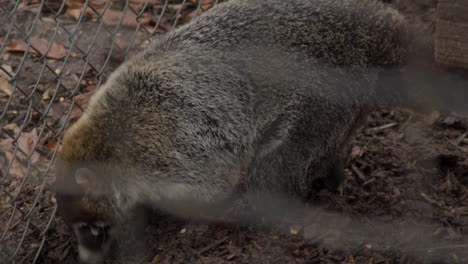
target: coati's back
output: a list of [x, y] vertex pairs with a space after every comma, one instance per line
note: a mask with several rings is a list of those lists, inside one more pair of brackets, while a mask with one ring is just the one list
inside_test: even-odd
[[267, 0], [233, 0], [213, 8], [192, 22], [165, 36], [153, 46], [158, 48], [147, 49], [145, 54], [155, 54], [172, 50], [184, 49], [197, 52], [201, 47], [225, 52], [232, 49], [241, 50], [250, 46], [267, 49], [272, 48], [280, 48], [287, 52], [297, 52], [303, 55], [321, 59], [325, 62], [343, 65], [357, 64], [362, 65], [398, 65], [406, 59], [406, 50], [403, 46], [413, 38], [409, 38], [409, 28], [404, 19], [397, 11], [386, 6], [378, 1], [364, 0], [299, 0], [289, 1]]
[[98, 239], [108, 236], [109, 228], [138, 203], [151, 204], [177, 213], [189, 207], [205, 206], [228, 197], [243, 178], [243, 171], [252, 186], [306, 197], [312, 179], [332, 175], [342, 164], [348, 142], [361, 119], [362, 113], [374, 94], [374, 86], [380, 68], [400, 64], [406, 60], [406, 24], [399, 14], [377, 2], [362, 0], [232, 0], [210, 10], [192, 22], [158, 39], [135, 59], [121, 66], [97, 92], [83, 117], [66, 132], [57, 175], [57, 197], [60, 213], [75, 230], [80, 244], [80, 258], [90, 263], [101, 258], [109, 245]]

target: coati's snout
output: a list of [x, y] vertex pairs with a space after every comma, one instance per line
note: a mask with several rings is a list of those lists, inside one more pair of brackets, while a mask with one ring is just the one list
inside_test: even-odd
[[61, 162], [59, 160], [56, 175], [56, 197], [58, 208], [58, 212], [67, 225], [72, 229], [78, 241], [78, 250], [80, 262], [84, 264], [94, 264], [103, 263], [110, 254], [111, 249], [115, 243], [115, 219], [114, 210], [106, 194], [106, 188], [100, 185], [93, 183], [99, 170], [89, 168], [89, 166], [85, 167], [81, 164], [73, 164]]
[[89, 223], [83, 222], [73, 223], [72, 226], [74, 232], [78, 240], [78, 247], [79, 259], [82, 264], [99, 264], [103, 263], [110, 254], [111, 249], [115, 243], [114, 234], [114, 227], [103, 222], [99, 222]]

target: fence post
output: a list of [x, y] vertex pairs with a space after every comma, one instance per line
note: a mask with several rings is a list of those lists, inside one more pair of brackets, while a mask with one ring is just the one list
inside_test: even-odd
[[443, 66], [468, 69], [468, 0], [439, 0], [438, 5], [435, 38], [435, 59], [437, 63]]

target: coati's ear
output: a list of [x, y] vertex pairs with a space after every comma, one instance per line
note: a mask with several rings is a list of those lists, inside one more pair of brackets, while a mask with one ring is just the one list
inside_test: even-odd
[[93, 175], [93, 171], [87, 168], [78, 168], [76, 171], [74, 176], [75, 178], [76, 183], [82, 187], [82, 188], [86, 189], [90, 187], [91, 180]]

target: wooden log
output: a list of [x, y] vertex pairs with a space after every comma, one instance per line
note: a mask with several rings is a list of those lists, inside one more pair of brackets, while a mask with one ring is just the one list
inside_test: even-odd
[[436, 62], [444, 66], [468, 69], [468, 0], [439, 0], [438, 5], [435, 38], [435, 58]]

